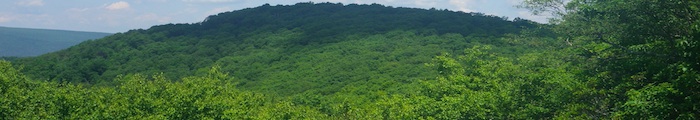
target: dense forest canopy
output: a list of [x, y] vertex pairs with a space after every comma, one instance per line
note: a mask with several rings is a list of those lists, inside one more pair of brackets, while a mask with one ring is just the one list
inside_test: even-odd
[[88, 41], [64, 50], [36, 57], [16, 59], [12, 63], [0, 60], [0, 110], [0, 115], [7, 119], [23, 118], [32, 119], [484, 119], [697, 119], [700, 112], [698, 89], [700, 82], [698, 46], [700, 2], [678, 0], [674, 1], [615, 0], [609, 1], [571, 0], [526, 0], [522, 6], [538, 13], [549, 13], [557, 16], [549, 26], [518, 18], [513, 20], [479, 13], [468, 13], [433, 9], [397, 8], [374, 4], [369, 5], [322, 3], [299, 3], [294, 5], [262, 6], [212, 15], [201, 22], [189, 24], [169, 24], [115, 34], [101, 39]]
[[[188, 24], [171, 24], [155, 26], [147, 30], [134, 30], [109, 36], [103, 39], [85, 42], [66, 50], [37, 57], [20, 60], [15, 63], [26, 65], [24, 71], [34, 78], [62, 82], [99, 84], [111, 84], [111, 80], [116, 76], [136, 73], [149, 74], [162, 73], [175, 79], [196, 74], [213, 65], [221, 65], [223, 70], [242, 80], [240, 85], [270, 91], [299, 92], [317, 87], [325, 87], [336, 91], [343, 86], [352, 82], [382, 79], [393, 79], [402, 81], [436, 77], [434, 73], [428, 72], [423, 64], [429, 62], [431, 57], [443, 52], [456, 53], [481, 41], [486, 42], [493, 41], [508, 33], [515, 33], [528, 28], [536, 29], [537, 24], [527, 20], [509, 21], [503, 18], [475, 13], [468, 13], [439, 10], [428, 10], [409, 8], [393, 8], [375, 4], [371, 5], [347, 5], [328, 3], [300, 3], [295, 5], [273, 6], [265, 5], [258, 7], [222, 13], [210, 16], [200, 23]], [[385, 70], [379, 67], [394, 62], [400, 69], [387, 66]], [[277, 87], [299, 87], [294, 90], [281, 89]], [[450, 42], [441, 42], [434, 39], [442, 39]], [[334, 85], [315, 84], [325, 82]]]
[[700, 112], [700, 104], [696, 101], [700, 100], [700, 57], [698, 53], [700, 49], [700, 1], [684, 0], [573, 0], [565, 4], [564, 0], [527, 0], [524, 6], [533, 10], [537, 13], [547, 13], [562, 16], [554, 20], [559, 22], [553, 29], [558, 32], [560, 39], [567, 42], [579, 51], [579, 55], [587, 58], [594, 64], [588, 68], [591, 75], [596, 77], [596, 81], [593, 86], [601, 91], [593, 99], [594, 105], [600, 108], [588, 108], [599, 111], [602, 117], [624, 118], [631, 119], [698, 119]]

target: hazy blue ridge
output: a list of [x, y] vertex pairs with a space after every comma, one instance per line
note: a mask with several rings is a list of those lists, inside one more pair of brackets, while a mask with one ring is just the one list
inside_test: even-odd
[[70, 47], [84, 41], [94, 39], [98, 39], [112, 34], [110, 33], [90, 32], [74, 31], [60, 30], [38, 29], [22, 28], [0, 27], [0, 56], [10, 56], [21, 57], [36, 56], [47, 53], [56, 51]]

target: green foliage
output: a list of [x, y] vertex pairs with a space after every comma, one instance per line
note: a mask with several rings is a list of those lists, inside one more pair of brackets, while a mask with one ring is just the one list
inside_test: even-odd
[[[573, 107], [582, 96], [575, 94], [588, 89], [579, 75], [582, 71], [565, 59], [576, 60], [578, 59], [566, 57], [566, 49], [549, 46], [524, 52], [502, 52], [521, 49], [530, 46], [516, 41], [524, 41], [538, 39], [549, 41], [547, 37], [535, 37], [525, 34], [515, 34], [498, 40], [512, 44], [503, 46], [483, 45], [473, 45], [464, 51], [465, 55], [453, 57], [447, 53], [433, 58], [427, 57], [434, 62], [410, 61], [397, 61], [397, 59], [423, 59], [417, 50], [399, 49], [412, 47], [425, 50], [440, 49], [436, 46], [460, 45], [459, 41], [470, 38], [454, 34], [423, 36], [404, 31], [395, 31], [390, 33], [360, 38], [338, 44], [349, 49], [333, 45], [328, 45], [307, 56], [331, 59], [339, 62], [335, 64], [328, 64], [309, 59], [320, 67], [311, 66], [305, 69], [320, 69], [338, 74], [343, 72], [319, 66], [329, 66], [350, 71], [354, 69], [373, 71], [362, 67], [362, 62], [349, 61], [367, 58], [377, 61], [385, 60], [406, 64], [428, 65], [418, 69], [407, 67], [408, 71], [428, 71], [436, 76], [410, 80], [394, 80], [410, 74], [387, 68], [375, 68], [383, 74], [395, 75], [390, 78], [368, 76], [367, 80], [359, 82], [348, 82], [335, 92], [327, 92], [322, 88], [312, 88], [298, 94], [284, 95], [269, 94], [240, 90], [240, 84], [246, 84], [235, 74], [247, 74], [241, 71], [227, 72], [223, 70], [233, 68], [219, 67], [219, 65], [236, 66], [266, 62], [264, 57], [257, 57], [259, 61], [244, 61], [240, 58], [226, 58], [231, 60], [221, 60], [209, 69], [200, 69], [197, 76], [184, 77], [180, 80], [168, 80], [164, 73], [156, 74], [151, 77], [135, 74], [116, 77], [114, 86], [86, 86], [62, 83], [46, 82], [31, 82], [40, 88], [24, 87], [15, 87], [16, 91], [3, 93], [4, 96], [13, 96], [2, 104], [6, 118], [11, 118], [102, 119], [375, 119], [379, 118], [390, 119], [520, 119], [557, 117]], [[4, 61], [4, 68], [12, 71], [2, 75], [3, 80], [22, 81], [30, 81]], [[43, 107], [25, 107], [35, 102], [46, 103]], [[384, 63], [380, 62], [374, 64], [402, 67], [393, 62]], [[288, 78], [298, 74], [288, 71], [282, 78]], [[22, 86], [12, 84], [28, 84], [4, 82], [2, 86]], [[289, 82], [278, 81], [291, 86], [305, 84]], [[295, 61], [289, 65], [300, 64], [311, 64]], [[27, 98], [44, 97], [40, 99], [15, 99], [23, 97]], [[397, 47], [381, 44], [386, 41]], [[242, 64], [229, 63], [238, 59]], [[332, 83], [319, 83], [319, 85], [334, 85]], [[414, 56], [399, 56], [405, 54], [417, 54]], [[34, 92], [29, 89], [40, 89], [40, 92]], [[477, 40], [475, 42], [486, 42], [490, 40]], [[338, 53], [333, 53], [332, 49], [339, 49]], [[363, 75], [348, 75], [350, 78]], [[351, 51], [358, 50], [369, 49], [369, 51]], [[351, 65], [359, 67], [344, 68]], [[548, 44], [557, 44], [552, 42], [544, 42]], [[470, 44], [460, 43], [466, 47]], [[563, 51], [550, 51], [552, 49]]]
[[140, 75], [125, 76], [116, 79], [121, 84], [113, 87], [84, 87], [79, 85], [63, 84], [44, 82], [36, 82], [28, 79], [11, 66], [8, 62], [0, 62], [0, 77], [2, 88], [1, 94], [3, 98], [0, 102], [0, 108], [3, 118], [50, 119], [290, 119], [321, 118], [325, 116], [310, 107], [296, 106], [286, 101], [272, 101], [271, 97], [256, 93], [241, 91], [233, 87], [233, 79], [225, 74], [220, 72], [217, 67], [213, 67], [206, 77], [186, 77], [180, 82], [171, 82], [162, 75], [155, 75], [151, 78]]
[[[42, 88], [20, 87], [15, 89], [33, 94], [10, 92], [2, 95], [32, 98], [40, 96], [46, 99], [29, 99], [41, 103], [48, 103], [40, 110], [30, 107], [15, 107], [20, 106], [35, 105], [25, 99], [8, 99], [1, 110], [8, 114], [5, 118], [28, 118], [35, 117], [21, 115], [44, 115], [39, 118], [74, 119], [375, 119], [379, 118], [390, 119], [519, 119], [556, 117], [576, 103], [580, 96], [573, 94], [588, 89], [579, 80], [580, 70], [567, 61], [566, 52], [549, 50], [563, 50], [559, 47], [544, 46], [540, 49], [531, 49], [527, 51], [512, 51], [531, 47], [519, 41], [525, 41], [541, 39], [547, 44], [558, 44], [546, 37], [534, 37], [534, 34], [513, 34], [497, 39], [483, 39], [455, 34], [434, 35], [426, 36], [407, 31], [394, 31], [386, 34], [381, 34], [364, 37], [349, 36], [347, 41], [302, 51], [313, 51], [304, 55], [309, 57], [296, 60], [290, 58], [304, 56], [292, 54], [277, 61], [264, 57], [265, 51], [246, 53], [254, 57], [225, 57], [208, 69], [198, 69], [195, 76], [183, 77], [179, 80], [168, 80], [165, 73], [156, 73], [151, 77], [140, 74], [120, 75], [114, 80], [115, 84], [106, 86], [48, 82], [31, 82]], [[284, 95], [273, 94], [278, 92], [264, 93], [265, 89], [256, 89], [242, 84], [253, 84], [254, 82], [244, 80], [247, 74], [256, 73], [266, 76], [271, 75], [269, 82], [261, 82], [260, 88], [284, 88], [281, 90], [297, 90], [293, 86], [306, 85], [314, 85], [319, 87], [303, 88], [302, 92], [294, 92]], [[246, 64], [263, 66], [288, 65], [292, 68], [317, 69], [314, 73], [304, 73], [309, 71], [285, 71], [284, 67], [275, 67], [268, 69], [262, 67], [246, 68]], [[6, 79], [18, 81], [30, 81], [7, 63], [6, 67], [14, 71], [2, 76], [20, 76]], [[314, 82], [306, 82], [299, 80], [283, 81], [301, 74], [317, 74], [325, 76], [309, 77]], [[339, 81], [323, 82], [324, 77], [339, 74], [346, 76]], [[447, 54], [462, 54], [453, 49], [467, 48], [462, 56], [453, 57]], [[277, 37], [270, 36], [259, 40], [283, 41]], [[285, 36], [294, 36], [294, 31], [280, 31]], [[324, 58], [337, 63], [324, 63]], [[352, 74], [367, 71], [373, 74]], [[480, 45], [482, 42], [500, 45]], [[442, 56], [430, 57], [442, 53], [438, 51], [446, 52]], [[41, 89], [41, 92], [33, 92], [29, 89]], [[411, 67], [405, 65], [414, 65], [422, 67]], [[359, 77], [357, 81], [345, 82], [355, 79]], [[245, 68], [238, 70], [234, 66]], [[475, 43], [462, 42], [470, 40]], [[233, 72], [225, 71], [232, 68]]]
[[473, 13], [386, 7], [379, 5], [354, 5], [301, 3], [289, 6], [264, 6], [212, 15], [201, 23], [160, 25], [146, 30], [135, 30], [84, 43], [66, 50], [37, 57], [16, 59], [14, 66], [4, 61], [0, 62], [0, 115], [7, 119], [295, 119], [694, 119], [698, 118], [699, 82], [698, 46], [700, 2], [677, 0], [666, 1], [658, 0], [575, 0], [568, 2], [560, 0], [525, 0], [523, 7], [532, 9], [536, 12], [550, 12], [557, 17], [551, 25], [539, 25], [523, 19], [508, 21], [502, 18]]
[[430, 80], [423, 83], [426, 87], [422, 93], [435, 100], [429, 104], [438, 110], [426, 111], [430, 115], [434, 115], [438, 119], [520, 119], [553, 117], [559, 112], [563, 112], [568, 104], [575, 103], [579, 96], [569, 94], [588, 89], [578, 75], [579, 69], [557, 57], [563, 55], [556, 52], [540, 51], [536, 53], [527, 53], [516, 58], [504, 57], [493, 52], [491, 46], [476, 46], [470, 49], [465, 50], [466, 55], [454, 59], [448, 56], [439, 56], [434, 59], [436, 64], [428, 64], [442, 71], [450, 71], [434, 80]]
[[0, 57], [0, 60], [13, 61], [18, 59], [21, 57]]
[[587, 68], [591, 71], [589, 76], [596, 76], [597, 80], [593, 83], [601, 92], [597, 93], [600, 102], [590, 105], [602, 107], [591, 116], [621, 119], [696, 119], [700, 113], [698, 101], [698, 71], [700, 67], [698, 53], [699, 49], [698, 44], [700, 10], [698, 1], [678, 0], [572, 0], [565, 5], [559, 0], [528, 0], [525, 5], [535, 8], [534, 11], [540, 11], [544, 9], [553, 9], [554, 5], [565, 6], [563, 11], [553, 12], [562, 15], [556, 28], [559, 33], [568, 43], [581, 51], [581, 55], [588, 58], [594, 64]]
[[[25, 66], [24, 73], [36, 79], [79, 84], [103, 85], [112, 86], [118, 84], [111, 80], [119, 75], [140, 74], [162, 74], [176, 81], [187, 76], [201, 76], [210, 67], [215, 64], [221, 65], [221, 70], [230, 73], [239, 80], [238, 88], [285, 96], [301, 93], [311, 90], [315, 93], [326, 95], [340, 91], [346, 86], [360, 86], [372, 84], [383, 84], [367, 88], [378, 90], [418, 80], [437, 76], [436, 72], [428, 70], [423, 64], [429, 62], [431, 57], [443, 52], [456, 53], [477, 43], [494, 44], [501, 35], [518, 33], [524, 28], [536, 29], [537, 24], [526, 20], [509, 21], [502, 18], [478, 13], [467, 13], [442, 10], [428, 10], [409, 8], [397, 8], [378, 5], [347, 5], [328, 3], [300, 3], [295, 5], [283, 6], [263, 6], [211, 15], [204, 22], [191, 24], [172, 24], [155, 26], [147, 30], [133, 30], [128, 32], [115, 34], [98, 40], [88, 41], [62, 51], [33, 58], [23, 58], [13, 62]], [[391, 93], [401, 92], [398, 90], [385, 90]]]

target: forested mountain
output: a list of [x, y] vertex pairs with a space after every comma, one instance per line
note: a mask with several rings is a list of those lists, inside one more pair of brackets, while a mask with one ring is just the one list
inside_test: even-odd
[[[147, 74], [163, 73], [167, 77], [178, 79], [185, 76], [193, 75], [214, 65], [220, 65], [225, 72], [236, 73], [232, 75], [241, 80], [241, 86], [259, 89], [271, 89], [267, 91], [292, 92], [296, 93], [319, 87], [329, 88], [329, 92], [335, 91], [352, 82], [373, 80], [382, 81], [389, 79], [396, 81], [403, 81], [436, 77], [434, 72], [422, 70], [427, 69], [423, 64], [429, 62], [432, 57], [441, 53], [457, 53], [478, 43], [495, 41], [507, 33], [516, 33], [526, 28], [536, 28], [534, 23], [526, 20], [509, 21], [504, 18], [474, 13], [467, 13], [439, 10], [428, 10], [409, 8], [395, 8], [378, 5], [356, 5], [299, 3], [295, 5], [281, 6], [264, 5], [259, 7], [223, 13], [207, 17], [202, 23], [158, 25], [146, 30], [135, 30], [110, 36], [97, 40], [84, 42], [69, 49], [37, 57], [21, 60], [16, 63], [25, 65], [25, 72], [35, 78], [63, 82], [100, 84], [105, 83], [109, 84], [113, 78], [119, 75], [138, 73]], [[297, 87], [292, 89], [281, 89], [281, 87]], [[397, 66], [384, 66], [393, 64]]]
[[[212, 15], [200, 23], [159, 25], [146, 29], [134, 30], [84, 42], [64, 50], [35, 57], [18, 59], [11, 63], [0, 60], [0, 98], [0, 115], [6, 118], [49, 119], [646, 119], [698, 119], [698, 84], [700, 80], [697, 38], [699, 28], [697, 2], [631, 1], [633, 2], [579, 1], [567, 2], [566, 12], [552, 13], [561, 16], [548, 26], [517, 18], [511, 21], [506, 18], [481, 14], [429, 9], [397, 8], [375, 4], [368, 5], [321, 3], [300, 3], [293, 5], [262, 6]], [[550, 0], [526, 0], [523, 6], [539, 13], [565, 3]], [[666, 11], [669, 15], [663, 19], [655, 17], [663, 14], [648, 14]], [[664, 25], [659, 21], [672, 21]]]
[[21, 57], [36, 56], [47, 53], [56, 51], [70, 47], [86, 40], [102, 38], [102, 37], [110, 35], [110, 33], [88, 32], [72, 31], [58, 30], [36, 29], [20, 28], [0, 27], [0, 57]]

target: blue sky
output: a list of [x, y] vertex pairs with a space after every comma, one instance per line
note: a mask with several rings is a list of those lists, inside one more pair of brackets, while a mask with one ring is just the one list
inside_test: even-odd
[[530, 14], [527, 10], [513, 7], [518, 4], [523, 0], [4, 0], [0, 2], [0, 26], [11, 27], [57, 29], [83, 31], [109, 32], [112, 33], [123, 32], [133, 29], [137, 29], [142, 28], [147, 30], [150, 26], [171, 23], [193, 23], [201, 21], [206, 17], [210, 15], [222, 12], [254, 7], [268, 3], [272, 5], [291, 5], [300, 2], [327, 2], [348, 4], [352, 3], [361, 4], [367, 4], [376, 3], [388, 6], [401, 7], [448, 9], [453, 11], [476, 12], [499, 16], [505, 16], [511, 18], [520, 17], [544, 23], [546, 20], [546, 16], [535, 16]]

